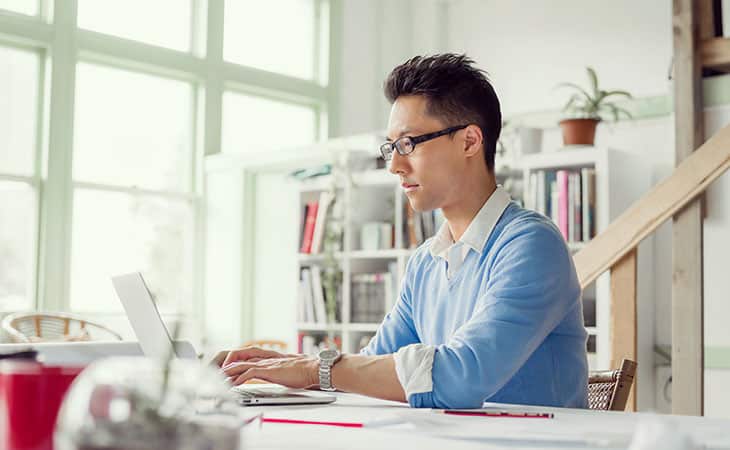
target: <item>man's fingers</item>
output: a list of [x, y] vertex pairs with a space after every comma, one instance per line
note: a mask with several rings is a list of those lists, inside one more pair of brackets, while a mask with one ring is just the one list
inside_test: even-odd
[[254, 367], [256, 368], [250, 368], [236, 378], [234, 380], [232, 384], [237, 386], [255, 378], [267, 381], [266, 376], [267, 368]]
[[250, 360], [252, 358], [256, 358], [263, 359], [275, 357], [281, 357], [281, 355], [277, 352], [269, 350], [265, 350], [257, 347], [246, 347], [246, 348], [230, 351], [224, 360], [222, 368], [234, 362]]

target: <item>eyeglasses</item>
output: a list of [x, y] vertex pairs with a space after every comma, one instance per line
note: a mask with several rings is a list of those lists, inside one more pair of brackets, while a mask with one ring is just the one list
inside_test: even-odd
[[409, 136], [404, 136], [392, 142], [383, 143], [380, 147], [380, 151], [382, 158], [386, 161], [391, 161], [394, 151], [396, 151], [402, 156], [406, 156], [414, 151], [416, 145], [436, 138], [445, 135], [453, 133], [467, 127], [469, 125], [460, 125], [451, 127], [438, 131], [413, 137]]

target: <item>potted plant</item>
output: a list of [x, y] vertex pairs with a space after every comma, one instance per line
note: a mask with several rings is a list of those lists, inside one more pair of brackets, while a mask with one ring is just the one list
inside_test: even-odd
[[607, 115], [615, 121], [619, 121], [621, 114], [628, 118], [632, 118], [631, 114], [626, 110], [616, 105], [614, 99], [618, 97], [632, 98], [631, 94], [623, 90], [615, 90], [607, 91], [599, 88], [596, 72], [592, 67], [586, 67], [590, 86], [587, 90], [574, 83], [561, 83], [556, 87], [568, 88], [574, 91], [564, 106], [563, 111], [569, 114], [569, 117], [559, 122], [562, 130], [564, 145], [593, 145], [595, 136], [596, 125]]

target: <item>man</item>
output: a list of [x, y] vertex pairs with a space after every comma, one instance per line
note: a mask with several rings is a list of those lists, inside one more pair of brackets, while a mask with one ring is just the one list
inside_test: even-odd
[[293, 387], [317, 386], [410, 403], [414, 407], [453, 408], [478, 408], [486, 401], [573, 407], [587, 407], [587, 365], [580, 288], [570, 254], [558, 230], [547, 218], [519, 207], [495, 181], [494, 168], [495, 149], [501, 126], [500, 103], [487, 77], [464, 55], [445, 54], [414, 58], [395, 68], [384, 83], [385, 95], [392, 104], [387, 141], [381, 148], [382, 157], [390, 161], [389, 171], [398, 176], [410, 204], [417, 212], [441, 208], [446, 221], [436, 235], [418, 248], [408, 262], [398, 302], [384, 320], [375, 336], [359, 355], [326, 352], [318, 357], [282, 354], [251, 347], [228, 353], [222, 370], [237, 385], [255, 377]]

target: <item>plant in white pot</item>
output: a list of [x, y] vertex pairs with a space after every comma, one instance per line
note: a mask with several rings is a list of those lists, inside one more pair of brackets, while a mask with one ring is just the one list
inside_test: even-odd
[[574, 83], [561, 83], [556, 87], [571, 89], [573, 92], [562, 109], [569, 117], [559, 122], [562, 130], [564, 145], [594, 145], [596, 125], [607, 116], [611, 117], [614, 121], [619, 121], [622, 115], [628, 118], [632, 118], [630, 112], [616, 105], [615, 100], [619, 97], [626, 99], [633, 98], [629, 92], [622, 90], [604, 90], [599, 88], [596, 72], [592, 67], [586, 67], [589, 81], [589, 88], [585, 89]]

